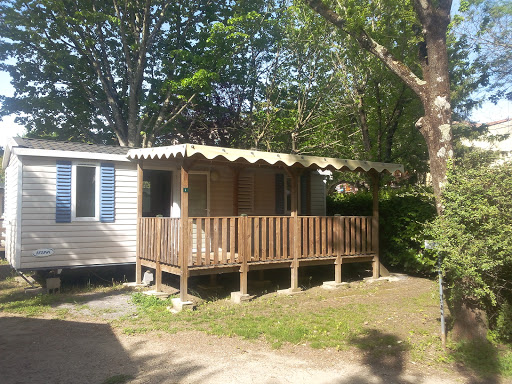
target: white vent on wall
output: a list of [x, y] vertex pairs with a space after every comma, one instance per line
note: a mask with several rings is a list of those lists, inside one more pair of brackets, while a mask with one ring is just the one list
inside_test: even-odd
[[254, 174], [245, 174], [243, 175], [239, 175], [238, 186], [238, 214], [252, 214], [254, 210]]

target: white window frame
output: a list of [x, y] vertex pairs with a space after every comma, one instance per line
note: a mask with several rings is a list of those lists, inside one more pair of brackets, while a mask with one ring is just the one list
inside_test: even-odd
[[[71, 183], [71, 196], [72, 200], [71, 209], [71, 221], [99, 221], [100, 201], [100, 163], [82, 162], [72, 162]], [[77, 171], [77, 167], [88, 167], [95, 168], [95, 217], [76, 217], [76, 201], [77, 193], [76, 189]]]

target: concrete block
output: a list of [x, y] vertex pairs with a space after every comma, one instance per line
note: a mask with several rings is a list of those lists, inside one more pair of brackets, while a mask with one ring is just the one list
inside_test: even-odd
[[392, 272], [389, 276], [385, 277], [379, 277], [378, 279], [374, 279], [373, 277], [364, 278], [363, 280], [367, 283], [381, 282], [384, 281], [392, 282], [404, 280], [408, 278], [408, 276], [403, 274], [393, 273]]
[[172, 308], [168, 306], [168, 310], [174, 313], [181, 312], [179, 311], [186, 310], [193, 310], [194, 306], [193, 302], [189, 301], [183, 301], [182, 302], [180, 298], [175, 298], [171, 299], [172, 304]]
[[36, 295], [46, 293], [46, 290], [42, 287], [38, 287], [40, 286], [32, 288], [33, 287], [26, 288], [25, 287], [24, 292], [25, 294]]
[[381, 263], [379, 263], [380, 265], [380, 274], [382, 277], [386, 277], [390, 276], [390, 273], [386, 267]]
[[297, 289], [289, 288], [288, 289], [278, 290], [277, 293], [281, 295], [292, 295], [304, 293], [301, 288], [295, 288]]
[[333, 290], [342, 287], [347, 286], [350, 284], [347, 282], [336, 283], [335, 281], [325, 281], [327, 282], [323, 282], [322, 288], [325, 289], [329, 290]]
[[238, 291], [236, 292], [231, 292], [231, 301], [237, 304], [238, 304], [252, 300], [255, 297], [252, 295], [246, 294], [242, 294]]
[[60, 277], [54, 277], [50, 278], [47, 278], [46, 281], [46, 289], [48, 294], [53, 293], [60, 293], [61, 289], [61, 282]]

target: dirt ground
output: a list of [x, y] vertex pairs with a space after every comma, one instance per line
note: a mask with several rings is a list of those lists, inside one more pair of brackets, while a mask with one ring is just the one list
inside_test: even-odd
[[[78, 303], [59, 304], [58, 309], [64, 309], [72, 314], [73, 321], [50, 318], [35, 318], [19, 317], [0, 312], [0, 383], [125, 383], [256, 383], [273, 384], [296, 383], [331, 383], [335, 384], [392, 383], [498, 383], [498, 380], [480, 380], [461, 370], [441, 370], [412, 362], [400, 354], [376, 360], [356, 350], [344, 351], [313, 349], [305, 345], [286, 345], [276, 351], [263, 341], [249, 341], [234, 337], [218, 337], [190, 331], [175, 334], [151, 333], [140, 335], [125, 335], [121, 330], [110, 325], [111, 320], [136, 311], [127, 293], [110, 294], [92, 294], [85, 300]], [[388, 283], [398, 285], [390, 287], [390, 301], [394, 292], [421, 288], [421, 279], [406, 279]]]

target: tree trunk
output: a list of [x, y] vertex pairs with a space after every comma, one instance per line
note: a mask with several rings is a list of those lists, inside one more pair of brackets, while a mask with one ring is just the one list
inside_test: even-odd
[[416, 124], [426, 141], [429, 153], [431, 174], [435, 197], [437, 212], [442, 214], [442, 205], [441, 198], [443, 186], [446, 181], [447, 160], [453, 156], [451, 125], [450, 89], [446, 40], [447, 29], [450, 19], [451, 0], [413, 0], [414, 8], [422, 27], [422, 32], [424, 39], [424, 46], [419, 47], [420, 56], [423, 78], [418, 77], [413, 71], [402, 62], [394, 57], [388, 49], [374, 40], [363, 30], [351, 30], [346, 27], [346, 21], [324, 4], [322, 0], [302, 0], [315, 11], [338, 28], [357, 40], [360, 46], [378, 58], [410, 88], [416, 93], [421, 100], [424, 108], [424, 115]]
[[420, 118], [416, 124], [425, 139], [429, 153], [431, 177], [436, 201], [436, 207], [438, 214], [442, 214], [442, 207], [441, 198], [443, 187], [446, 182], [446, 175], [448, 160], [453, 157], [451, 121], [450, 85], [446, 41], [447, 28], [450, 21], [449, 13], [451, 6], [451, 1], [444, 1], [445, 8], [436, 9], [425, 0], [416, 0], [414, 3], [416, 11], [423, 27], [423, 34], [425, 39], [426, 55], [420, 58], [425, 86], [423, 91], [419, 93], [424, 109], [424, 117]]

